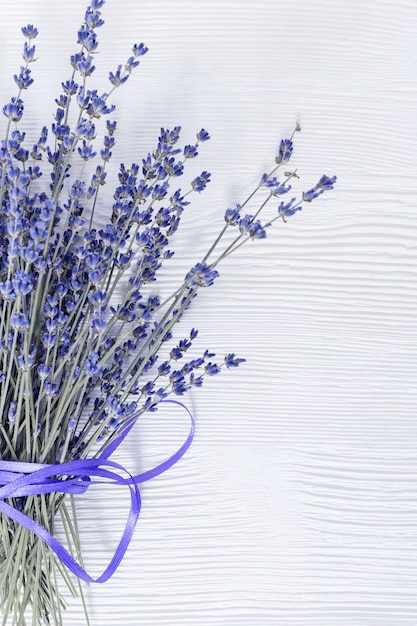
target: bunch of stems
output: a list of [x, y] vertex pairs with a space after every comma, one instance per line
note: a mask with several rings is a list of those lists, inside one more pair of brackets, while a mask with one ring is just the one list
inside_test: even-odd
[[[0, 460], [17, 463], [51, 465], [100, 456], [142, 413], [155, 410], [166, 397], [183, 394], [201, 385], [204, 378], [243, 362], [233, 354], [226, 355], [222, 364], [213, 363], [209, 351], [177, 368], [196, 336], [196, 330], [170, 350], [174, 329], [202, 287], [210, 286], [218, 276], [218, 265], [253, 239], [264, 239], [270, 225], [291, 215], [333, 185], [335, 179], [324, 176], [313, 189], [286, 203], [281, 200], [299, 175], [284, 168], [293, 151], [293, 138], [281, 141], [273, 169], [264, 175], [245, 201], [224, 213], [225, 222], [210, 248], [164, 300], [160, 300], [155, 282], [162, 266], [174, 254], [166, 247], [177, 230], [190, 195], [204, 190], [211, 176], [206, 171], [194, 179], [185, 193], [167, 191], [209, 135], [202, 128], [194, 145], [178, 149], [180, 127], [170, 131], [162, 129], [156, 149], [141, 161], [143, 165], [121, 166], [112, 214], [104, 229], [96, 227], [96, 211], [114, 141], [115, 122], [107, 123], [100, 163], [90, 179], [86, 163], [94, 158], [95, 120], [114, 111], [108, 100], [115, 88], [125, 82], [147, 48], [136, 44], [123, 70], [110, 75], [111, 91], [101, 95], [87, 88], [97, 44], [95, 30], [102, 23], [99, 10], [104, 0], [92, 0], [79, 35], [81, 50], [72, 57], [73, 72], [59, 100], [52, 146], [45, 147], [47, 129], [31, 152], [24, 149], [24, 133], [19, 132], [22, 91], [31, 84], [29, 65], [34, 59], [34, 48], [28, 47], [37, 30], [27, 26], [26, 64], [15, 79], [19, 87], [16, 97], [3, 110], [8, 120], [0, 155], [0, 362]], [[87, 625], [89, 621], [81, 583], [75, 580], [55, 553], [39, 537], [2, 513], [0, 517], [0, 603], [4, 626], [11, 617], [12, 626], [62, 625], [65, 603], [60, 589], [62, 581], [72, 596], [81, 596]], [[83, 566], [73, 494], [59, 493], [8, 498], [6, 502], [54, 535], [61, 534], [72, 557]], [[39, 183], [39, 162], [52, 181], [48, 190]], [[283, 170], [281, 183], [276, 177]]]

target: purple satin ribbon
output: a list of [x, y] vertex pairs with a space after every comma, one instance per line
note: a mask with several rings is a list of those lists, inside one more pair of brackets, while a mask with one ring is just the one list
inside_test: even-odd
[[[0, 498], [0, 511], [35, 534], [48, 545], [71, 572], [84, 581], [102, 583], [108, 580], [116, 571], [130, 543], [141, 509], [141, 499], [138, 485], [163, 473], [179, 461], [191, 445], [194, 435], [195, 425], [191, 412], [182, 403], [175, 400], [164, 400], [178, 405], [185, 409], [190, 417], [191, 425], [189, 433], [183, 445], [169, 458], [154, 468], [133, 477], [122, 465], [109, 460], [110, 456], [120, 445], [134, 425], [135, 421], [128, 424], [122, 435], [109, 445], [99, 457], [92, 459], [76, 460], [65, 463], [52, 465], [7, 461], [0, 461]], [[92, 578], [74, 559], [58, 540], [42, 526], [4, 501], [5, 498], [30, 496], [57, 492], [76, 494], [84, 493], [92, 484], [104, 484], [125, 485], [130, 489], [131, 507], [122, 537], [110, 562], [103, 573], [96, 579]], [[72, 476], [66, 480], [56, 480], [57, 476]], [[127, 473], [127, 478], [122, 478], [117, 472]], [[98, 477], [104, 480], [93, 480]]]

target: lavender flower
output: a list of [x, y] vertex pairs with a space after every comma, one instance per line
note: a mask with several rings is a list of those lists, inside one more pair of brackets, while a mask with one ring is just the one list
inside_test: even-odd
[[281, 164], [282, 162], [286, 162], [291, 158], [293, 150], [293, 143], [291, 139], [285, 139], [280, 142], [279, 151], [278, 155], [276, 158], [276, 163]]
[[14, 122], [18, 122], [21, 120], [23, 113], [23, 102], [21, 99], [13, 97], [10, 102], [3, 107], [3, 113], [10, 121]]
[[330, 177], [323, 175], [315, 187], [308, 191], [303, 193], [303, 200], [309, 202], [321, 195], [324, 191], [329, 190], [334, 188], [334, 184], [336, 181], [337, 176]]
[[33, 80], [30, 76], [31, 73], [30, 70], [24, 67], [22, 67], [21, 66], [19, 75], [14, 75], [14, 80], [16, 84], [19, 88], [20, 90], [24, 90], [28, 88], [34, 81]]
[[197, 140], [200, 142], [204, 142], [209, 140], [210, 139], [210, 135], [209, 134], [205, 129], [201, 129], [197, 135]]
[[29, 24], [25, 27], [22, 27], [21, 32], [22, 30], [23, 35], [30, 40], [36, 38], [38, 34], [38, 30], [33, 25]]
[[186, 283], [191, 287], [202, 286], [211, 286], [219, 275], [217, 271], [213, 269], [205, 263], [197, 263], [187, 274], [185, 278]]
[[191, 185], [194, 190], [195, 191], [200, 192], [204, 190], [210, 180], [211, 174], [205, 171], [204, 170], [201, 174], [192, 181]]

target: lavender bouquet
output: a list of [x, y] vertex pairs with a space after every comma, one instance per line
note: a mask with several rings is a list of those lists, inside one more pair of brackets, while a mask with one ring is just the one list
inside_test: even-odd
[[[30, 66], [35, 60], [35, 26], [22, 27], [24, 64], [14, 76], [17, 92], [2, 109], [7, 122], [0, 148], [0, 523], [0, 598], [4, 626], [10, 618], [14, 626], [63, 623], [62, 611], [65, 605], [59, 589], [63, 582], [74, 596], [83, 595], [82, 582], [104, 582], [114, 573], [127, 547], [140, 511], [139, 484], [167, 470], [185, 453], [193, 437], [192, 415], [189, 435], [183, 446], [162, 465], [135, 477], [109, 458], [144, 412], [157, 410], [161, 402], [171, 402], [226, 368], [234, 368], [245, 360], [230, 352], [219, 362], [210, 351], [188, 357], [198, 330], [190, 329], [181, 341], [173, 340], [173, 330], [201, 289], [212, 285], [218, 276], [218, 264], [250, 240], [263, 239], [274, 222], [283, 221], [334, 185], [336, 177], [323, 176], [313, 188], [289, 199], [290, 181], [299, 175], [286, 169], [293, 151], [293, 137], [280, 142], [274, 165], [245, 201], [226, 210], [222, 227], [212, 246], [173, 287], [171, 295], [163, 300], [158, 293], [157, 277], [174, 253], [170, 246], [192, 194], [202, 192], [210, 181], [210, 173], [201, 171], [185, 192], [174, 186], [189, 161], [195, 161], [201, 146], [210, 137], [204, 128], [198, 132], [194, 143], [180, 146], [181, 128], [162, 129], [154, 150], [137, 163], [120, 167], [106, 224], [97, 227], [95, 213], [98, 197], [107, 181], [106, 169], [115, 143], [116, 123], [111, 117], [115, 108], [110, 101], [112, 92], [126, 82], [147, 51], [145, 44], [135, 44], [126, 63], [109, 73], [110, 91], [102, 94], [90, 86], [98, 46], [97, 31], [104, 23], [100, 12], [105, 0], [91, 0], [78, 33], [79, 50], [70, 57], [71, 69], [56, 101], [57, 109], [51, 126], [42, 128], [37, 142], [28, 148], [20, 124], [24, 110], [22, 95], [33, 82]], [[116, 553], [103, 574], [95, 580], [84, 570], [75, 511], [76, 497], [94, 484], [108, 481], [130, 489], [131, 511]], [[99, 120], [107, 117], [102, 140], [98, 140]], [[61, 528], [61, 541], [55, 537], [57, 525]]]

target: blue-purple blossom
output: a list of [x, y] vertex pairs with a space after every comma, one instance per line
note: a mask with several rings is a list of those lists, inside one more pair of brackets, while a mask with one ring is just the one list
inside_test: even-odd
[[279, 148], [278, 156], [276, 158], [276, 163], [279, 164], [283, 162], [289, 161], [292, 155], [293, 149], [293, 142], [289, 139], [284, 139], [286, 140], [281, 140]]
[[36, 38], [38, 34], [38, 29], [31, 24], [26, 25], [28, 26], [22, 28], [21, 30], [24, 36], [30, 40]]
[[190, 159], [195, 158], [198, 154], [198, 149], [197, 145], [191, 146], [193, 145], [186, 145], [184, 148], [183, 152], [184, 156], [186, 159]]
[[250, 215], [245, 215], [244, 217], [239, 219], [238, 224], [239, 229], [242, 234], [247, 236], [253, 239], [263, 239], [267, 237], [266, 232], [264, 227], [259, 220], [254, 220], [254, 216]]
[[18, 122], [22, 118], [23, 112], [23, 100], [12, 97], [10, 102], [3, 107], [3, 114], [9, 119], [13, 122]]
[[122, 65], [119, 65], [115, 73], [111, 72], [109, 72], [109, 80], [111, 84], [117, 87], [123, 84], [128, 80], [129, 76], [129, 74], [123, 75], [122, 72]]
[[101, 369], [99, 365], [98, 365], [100, 358], [98, 353], [91, 351], [89, 354], [84, 366], [84, 369], [86, 373], [92, 375], [100, 373]]
[[289, 202], [285, 203], [286, 202], [281, 202], [278, 208], [278, 212], [285, 222], [285, 217], [291, 216], [296, 212], [302, 209], [301, 203], [299, 201], [296, 205], [296, 198], [292, 198]]
[[90, 5], [87, 9], [85, 15], [85, 21], [86, 25], [93, 29], [101, 27], [104, 23], [104, 21], [101, 17], [101, 14], [99, 10], [104, 4], [106, 0], [91, 0]]
[[[179, 140], [181, 131], [181, 126], [175, 126], [172, 130], [161, 128], [159, 139], [158, 149], [165, 148], [166, 150], [166, 146], [173, 146]], [[169, 153], [173, 154], [174, 152], [170, 150]]]
[[240, 213], [241, 207], [240, 205], [236, 205], [236, 207], [226, 209], [224, 218], [227, 223], [231, 225], [235, 225], [239, 222], [240, 218]]
[[24, 42], [23, 57], [26, 62], [29, 63], [34, 61], [35, 47], [36, 46], [30, 46], [29, 42]]
[[50, 376], [52, 372], [52, 368], [41, 363], [38, 367], [37, 370], [39, 376], [41, 380], [45, 380], [46, 379]]
[[185, 278], [186, 283], [191, 287], [202, 286], [206, 287], [212, 285], [214, 281], [219, 275], [217, 271], [206, 264], [207, 263], [200, 262], [195, 265], [187, 274]]
[[73, 80], [68, 80], [65, 82], [61, 83], [64, 93], [68, 95], [73, 95], [78, 92], [79, 85]]
[[55, 345], [57, 341], [57, 335], [52, 333], [44, 333], [41, 337], [41, 341], [44, 348], [47, 351], [51, 350]]
[[112, 148], [115, 144], [116, 141], [114, 137], [109, 136], [105, 136], [104, 139], [104, 144], [105, 148]]
[[231, 368], [238, 367], [241, 363], [246, 361], [246, 359], [237, 357], [234, 353], [230, 353], [225, 355], [224, 361], [227, 368]]
[[337, 179], [337, 176], [330, 177], [323, 175], [315, 187], [306, 192], [303, 192], [303, 200], [309, 202], [321, 195], [324, 191], [328, 190], [333, 189], [335, 183]]
[[107, 323], [106, 319], [105, 314], [101, 309], [97, 309], [94, 314], [91, 323], [91, 329], [93, 333], [102, 334], [107, 328]]
[[140, 64], [140, 62], [136, 57], [132, 56], [130, 57], [129, 57], [125, 64], [124, 69], [124, 70], [130, 74], [132, 70]]
[[203, 384], [204, 379], [203, 376], [195, 376], [194, 372], [190, 373], [189, 384], [192, 387], [201, 387]]
[[94, 307], [102, 307], [106, 305], [107, 303], [108, 297], [106, 291], [96, 290], [94, 292], [90, 293], [89, 292], [88, 299]]
[[86, 141], [84, 140], [83, 139], [82, 146], [78, 147], [78, 152], [80, 156], [83, 160], [87, 161], [90, 159], [95, 157], [97, 153], [94, 150], [92, 145], [88, 145]]
[[91, 76], [95, 69], [95, 67], [93, 64], [93, 56], [90, 55], [86, 56], [82, 53], [78, 55], [74, 55], [73, 60], [75, 66], [82, 76], [85, 77]]
[[201, 174], [192, 181], [191, 185], [194, 190], [195, 191], [200, 192], [204, 190], [209, 182], [210, 182], [210, 178], [211, 174], [204, 170]]
[[75, 129], [75, 133], [76, 137], [83, 138], [87, 140], [92, 140], [95, 136], [95, 126], [93, 122], [89, 120], [82, 118], [77, 125]]
[[[36, 352], [33, 351], [26, 354], [24, 350], [21, 347], [17, 360], [20, 369], [25, 372], [29, 371], [35, 364]], [[28, 325], [23, 327], [28, 328]]]
[[27, 315], [23, 313], [16, 313], [11, 316], [11, 327], [16, 330], [23, 330], [29, 327], [29, 321]]
[[138, 43], [140, 44], [134, 44], [132, 51], [135, 57], [143, 56], [144, 55], [148, 52], [148, 48], [142, 43]]
[[285, 194], [291, 190], [291, 186], [284, 183], [279, 182], [276, 177], [270, 177], [268, 174], [264, 173], [261, 179], [261, 185], [266, 187], [270, 189], [270, 194], [277, 196]]
[[182, 358], [183, 356], [182, 352], [178, 346], [172, 349], [170, 353], [170, 358], [174, 360], [177, 360]]
[[216, 374], [220, 373], [220, 367], [217, 365], [219, 364], [208, 362], [205, 366], [205, 373], [211, 376], [218, 375]]
[[48, 380], [46, 380], [44, 384], [44, 388], [46, 396], [48, 396], [51, 398], [58, 396], [59, 392], [58, 385], [55, 383], [53, 383]]
[[90, 118], [99, 118], [103, 115], [107, 115], [111, 113], [115, 110], [115, 105], [108, 106], [107, 101], [107, 94], [98, 95], [96, 91], [87, 92], [89, 97], [88, 104], [86, 110]]
[[204, 142], [209, 140], [210, 138], [210, 136], [208, 132], [203, 128], [197, 134], [197, 140], [200, 142]]
[[106, 128], [108, 133], [110, 137], [112, 137], [116, 130], [117, 126], [117, 121], [113, 121], [107, 120], [106, 123]]
[[33, 290], [34, 286], [34, 281], [32, 275], [22, 270], [16, 270], [11, 282], [12, 282], [13, 288], [16, 295], [27, 295]]
[[87, 52], [94, 52], [98, 46], [98, 42], [96, 34], [93, 29], [86, 25], [82, 25], [78, 33], [78, 39], [77, 43], [81, 44]]
[[171, 197], [170, 200], [171, 204], [175, 210], [179, 212], [180, 214], [184, 209], [184, 208], [190, 204], [190, 202], [189, 201], [185, 201], [183, 196], [181, 196], [181, 190], [177, 190]]
[[169, 186], [168, 182], [165, 182], [161, 185], [157, 184], [155, 185], [153, 190], [152, 197], [154, 200], [161, 200], [167, 195]]

